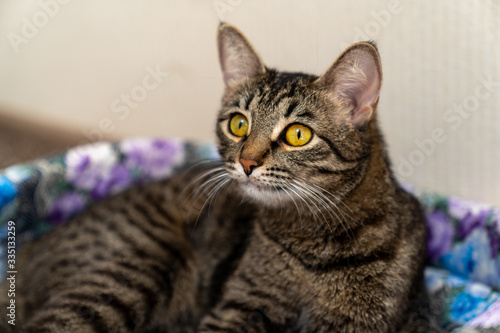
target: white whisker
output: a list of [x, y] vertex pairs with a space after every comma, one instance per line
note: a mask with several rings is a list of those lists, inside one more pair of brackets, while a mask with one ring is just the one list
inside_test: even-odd
[[[320, 187], [319, 186], [301, 179], [300, 182], [296, 180], [294, 182], [295, 185], [301, 187], [303, 191], [309, 194], [309, 198], [317, 202], [330, 216], [332, 220], [337, 220], [342, 226], [347, 233], [351, 230], [346, 227], [346, 224], [348, 224], [347, 217], [352, 220], [355, 221], [349, 214], [347, 214], [341, 209], [338, 206], [328, 195], [330, 195], [337, 201], [341, 203], [348, 208], [338, 197]], [[321, 209], [316, 205], [314, 206], [321, 211]], [[340, 214], [340, 216], [334, 211], [337, 210]], [[351, 236], [353, 236], [352, 231], [351, 232]]]
[[[315, 208], [309, 206], [310, 211], [314, 215], [316, 219], [321, 220], [329, 228], [331, 233], [333, 234], [333, 231], [326, 216], [324, 215], [322, 210], [316, 203], [320, 204], [328, 213], [330, 211], [329, 207], [320, 201], [315, 195], [311, 196], [307, 194], [312, 193], [301, 184], [295, 181], [291, 185], [304, 195], [299, 197], [307, 204], [306, 200], [312, 204]], [[318, 211], [321, 215], [322, 219], [320, 219], [315, 211]], [[330, 217], [333, 218], [333, 217], [330, 212]]]
[[225, 185], [231, 181], [226, 174], [218, 176], [225, 176], [227, 177], [218, 177], [218, 179], [213, 187], [208, 194], [207, 197], [200, 210], [197, 218], [194, 224], [193, 229], [194, 230], [198, 222], [202, 212], [203, 212], [208, 202], [208, 209], [210, 210], [211, 205], [214, 199], [220, 192]]
[[358, 221], [350, 214], [354, 214], [350, 208], [350, 207], [345, 204], [339, 197], [318, 185], [314, 184], [309, 184], [312, 186], [316, 188], [317, 188], [316, 192], [326, 193], [324, 194], [332, 196], [338, 203], [339, 203], [349, 210], [349, 212], [344, 212], [337, 204], [332, 201], [326, 196], [325, 197], [334, 205], [337, 210], [345, 216], [344, 214], [348, 214], [347, 215], [351, 220], [353, 222], [357, 225], [359, 225]]
[[282, 186], [282, 185], [278, 183], [277, 185], [288, 195], [294, 204], [296, 208], [298, 213], [299, 213], [299, 218], [301, 221], [302, 224], [302, 214], [300, 209], [294, 199], [287, 190], [287, 189]]
[[226, 171], [222, 168], [216, 168], [216, 169], [208, 171], [201, 175], [196, 178], [196, 179], [192, 181], [190, 186], [194, 186], [197, 183], [203, 178], [208, 176], [211, 174], [218, 172], [216, 175], [214, 175], [197, 186], [196, 190], [192, 193], [193, 197], [195, 194], [194, 200], [197, 201], [204, 193], [205, 195], [205, 191], [211, 184], [216, 182], [223, 178], [227, 177], [227, 175]]

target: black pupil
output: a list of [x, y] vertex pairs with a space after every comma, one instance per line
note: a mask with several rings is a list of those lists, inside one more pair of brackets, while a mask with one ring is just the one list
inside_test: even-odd
[[301, 130], [299, 129], [298, 128], [296, 132], [297, 134], [297, 139], [300, 139], [301, 137]]
[[242, 125], [243, 127], [244, 122], [244, 121], [245, 120], [241, 119], [238, 125], [238, 129], [241, 129]]

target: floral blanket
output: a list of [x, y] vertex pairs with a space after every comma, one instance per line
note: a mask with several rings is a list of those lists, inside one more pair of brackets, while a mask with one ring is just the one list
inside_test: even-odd
[[[8, 250], [15, 244], [17, 251], [24, 244], [40, 237], [85, 209], [88, 205], [105, 197], [119, 192], [134, 185], [170, 177], [177, 169], [200, 160], [216, 159], [218, 155], [213, 144], [200, 144], [174, 139], [136, 138], [117, 142], [104, 142], [73, 148], [64, 154], [38, 160], [28, 164], [15, 165], [0, 171], [0, 276], [3, 281], [6, 272], [16, 270], [15, 261], [9, 261]], [[425, 273], [427, 287], [431, 297], [431, 310], [446, 331], [461, 332], [500, 332], [500, 209], [456, 198], [422, 193], [405, 184], [406, 189], [417, 195], [426, 210], [428, 234], [428, 266]]]

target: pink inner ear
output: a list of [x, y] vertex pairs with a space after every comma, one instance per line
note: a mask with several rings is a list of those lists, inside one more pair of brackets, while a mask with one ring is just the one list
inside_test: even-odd
[[234, 60], [230, 59], [229, 58], [228, 54], [225, 50], [221, 50], [221, 64], [223, 72], [224, 80], [225, 81], [227, 85], [231, 85], [235, 82], [238, 81], [239, 73], [238, 69], [234, 64]]
[[359, 66], [365, 75], [366, 79], [358, 97], [358, 105], [371, 105], [375, 102], [380, 90], [380, 79], [378, 70], [377, 65], [375, 61], [372, 56], [365, 57], [361, 57]]
[[239, 51], [227, 52], [223, 51], [221, 52], [223, 71], [224, 75], [224, 79], [227, 85], [231, 86], [249, 77], [255, 76], [258, 71], [258, 65], [253, 57], [240, 53], [243, 51], [237, 50]]
[[218, 39], [219, 57], [226, 85], [229, 88], [240, 82], [264, 72], [264, 66], [258, 56], [244, 36], [232, 27], [223, 27], [219, 32]]
[[364, 55], [350, 60], [348, 65], [340, 69], [340, 72], [337, 78], [335, 90], [349, 99], [353, 103], [355, 107], [361, 107], [364, 105], [372, 105], [378, 95], [379, 89], [379, 77], [375, 62], [371, 56], [367, 57]]
[[333, 81], [333, 91], [334, 97], [348, 102], [352, 108], [352, 121], [355, 126], [360, 126], [367, 122], [372, 116], [375, 110], [375, 106], [379, 93], [381, 85], [381, 79], [377, 60], [374, 54], [366, 49], [361, 48], [349, 51], [340, 59], [340, 63], [329, 74], [334, 76]]
[[240, 75], [238, 66], [236, 64], [241, 62], [234, 58], [239, 54], [233, 49], [231, 53], [229, 43], [229, 41], [224, 40], [219, 46], [219, 51], [220, 61], [223, 73], [224, 80], [227, 85], [231, 85], [237, 81]]

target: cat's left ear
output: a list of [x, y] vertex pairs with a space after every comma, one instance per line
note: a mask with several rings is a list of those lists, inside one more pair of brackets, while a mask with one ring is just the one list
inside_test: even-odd
[[318, 79], [317, 83], [321, 88], [325, 89], [329, 98], [337, 105], [341, 107], [346, 107], [350, 112], [350, 119], [355, 128], [361, 127], [365, 124], [373, 117], [378, 101], [382, 80], [381, 64], [379, 54], [374, 44], [366, 42], [361, 42], [353, 45], [344, 51], [327, 71]]
[[259, 56], [250, 43], [238, 29], [231, 25], [224, 23], [219, 26], [217, 38], [220, 64], [222, 69], [226, 88], [230, 89], [248, 79], [256, 76], [260, 74], [264, 74], [266, 70], [264, 65]]

